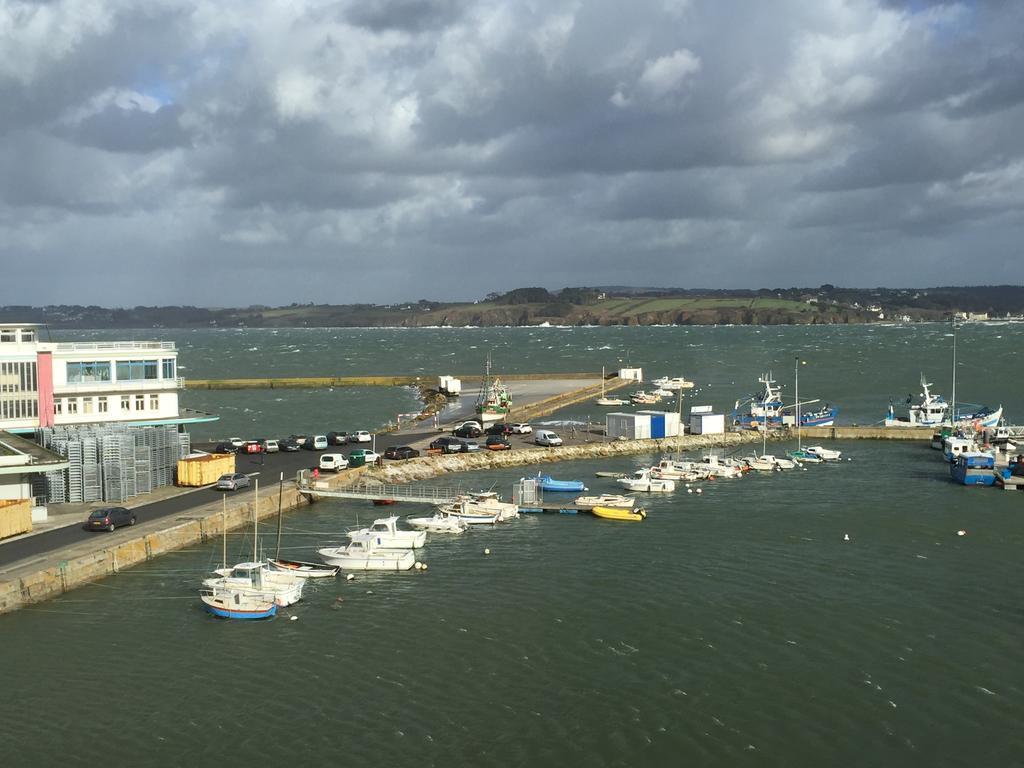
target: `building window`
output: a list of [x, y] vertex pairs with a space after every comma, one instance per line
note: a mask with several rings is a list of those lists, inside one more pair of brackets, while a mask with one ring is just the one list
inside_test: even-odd
[[36, 331], [29, 329], [27, 330], [21, 330], [21, 341], [24, 343], [30, 343], [36, 341]]
[[121, 408], [122, 412], [130, 412], [131, 403], [130, 396], [125, 395], [120, 397], [121, 403]]
[[54, 415], [61, 415], [63, 411], [63, 401], [58, 399], [54, 400]]
[[97, 397], [97, 411], [100, 413], [108, 413], [108, 402], [107, 397], [103, 396]]
[[157, 411], [159, 410], [159, 396], [156, 394], [151, 394], [149, 400], [150, 410]]
[[107, 361], [94, 361], [90, 362], [66, 362], [67, 382], [72, 383], [109, 382], [111, 378], [111, 364]]
[[145, 395], [135, 395], [135, 411], [143, 411], [145, 408]]
[[158, 379], [158, 360], [137, 360], [135, 361], [118, 361], [116, 365], [116, 373], [118, 381], [142, 380], [147, 379]]
[[78, 398], [68, 398], [66, 401], [66, 410], [69, 415], [78, 413]]
[[35, 362], [5, 362], [0, 364], [0, 394], [7, 393], [33, 392], [37, 391], [37, 371]]
[[162, 379], [175, 379], [175, 359], [162, 359]]
[[94, 406], [94, 398], [90, 397], [86, 397], [82, 399], [83, 413], [86, 414], [92, 414]]
[[13, 343], [17, 341], [17, 331], [13, 330], [0, 330], [0, 343]]

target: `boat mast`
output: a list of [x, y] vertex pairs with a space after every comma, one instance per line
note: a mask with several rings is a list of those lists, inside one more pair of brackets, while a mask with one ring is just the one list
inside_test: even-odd
[[280, 556], [280, 551], [282, 532], [282, 516], [283, 494], [283, 473], [281, 471], [279, 481], [279, 500], [278, 517], [277, 538], [275, 558], [277, 560]]
[[226, 494], [222, 496], [223, 505], [222, 503], [222, 568], [226, 568], [226, 553], [227, 537], [226, 498]]
[[798, 440], [798, 452], [800, 451], [802, 446], [801, 439], [801, 414], [799, 396], [799, 371], [800, 359], [798, 355], [795, 359], [795, 388], [796, 410], [796, 428]]
[[601, 399], [603, 400], [605, 397], [605, 366], [602, 366], [601, 382], [602, 386]]
[[254, 500], [254, 534], [253, 557], [253, 563], [257, 562], [258, 529], [258, 497], [259, 481], [258, 477], [255, 481]]
[[956, 321], [956, 316], [954, 315], [952, 322], [953, 339], [952, 350], [952, 391], [950, 417], [950, 425], [955, 427], [956, 419], [956, 332], [957, 328]]

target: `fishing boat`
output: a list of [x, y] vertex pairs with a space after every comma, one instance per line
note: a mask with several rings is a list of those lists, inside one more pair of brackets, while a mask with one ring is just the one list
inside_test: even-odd
[[595, 401], [595, 405], [606, 407], [613, 407], [625, 405], [629, 402], [621, 398], [607, 397], [605, 391], [605, 370], [602, 366], [601, 385], [601, 397]]
[[538, 474], [537, 479], [540, 483], [541, 490], [548, 492], [580, 492], [589, 490], [584, 485], [582, 481], [573, 480], [569, 481], [553, 479], [551, 476]]
[[276, 558], [269, 558], [267, 562], [271, 570], [287, 573], [291, 573], [306, 579], [334, 578], [340, 569], [336, 567], [326, 567], [322, 564]]
[[981, 452], [969, 452], [958, 455], [950, 466], [950, 476], [953, 481], [963, 485], [977, 485], [990, 486], [995, 484], [996, 480], [995, 462], [992, 454]]
[[411, 548], [402, 550], [379, 548], [371, 541], [363, 540], [352, 540], [349, 544], [318, 549], [319, 556], [329, 565], [338, 566], [344, 570], [381, 570], [402, 571], [411, 569], [417, 560]]
[[584, 510], [589, 510], [599, 506], [603, 507], [626, 508], [633, 508], [636, 504], [637, 500], [632, 497], [622, 495], [610, 494], [603, 494], [595, 496], [581, 496], [576, 498], [574, 502], [577, 507]]
[[906, 402], [906, 416], [897, 416], [894, 404], [890, 402], [886, 417], [883, 422], [885, 427], [937, 427], [948, 424], [969, 427], [978, 431], [997, 426], [1002, 418], [1003, 412], [1002, 406], [994, 409], [974, 404], [965, 404], [964, 408], [953, 414], [951, 406], [941, 395], [933, 394], [930, 389], [933, 385], [922, 375], [920, 381], [922, 390], [920, 403], [914, 404], [912, 395], [908, 395]]
[[511, 394], [498, 377], [491, 377], [491, 358], [489, 353], [486, 362], [484, 379], [481, 383], [480, 392], [474, 410], [482, 422], [504, 420], [511, 410], [512, 400]]
[[595, 516], [604, 519], [618, 521], [638, 522], [643, 521], [646, 517], [646, 511], [642, 508], [637, 509], [616, 507], [600, 506], [596, 506], [590, 512]]
[[415, 529], [435, 533], [461, 534], [468, 530], [469, 524], [460, 518], [456, 516], [438, 511], [432, 516], [428, 517], [406, 518], [406, 523]]
[[842, 456], [842, 452], [838, 450], [830, 449], [820, 446], [808, 446], [805, 450], [814, 456], [818, 457], [822, 461], [840, 461]]
[[270, 618], [276, 614], [278, 606], [274, 601], [248, 595], [241, 590], [220, 587], [200, 591], [201, 599], [209, 613], [222, 618], [247, 620]]
[[652, 477], [650, 469], [642, 469], [634, 472], [633, 475], [621, 478], [617, 480], [619, 484], [632, 491], [653, 492], [671, 492], [675, 490], [676, 485], [674, 480], [666, 479], [660, 479]]
[[423, 547], [426, 541], [426, 535], [424, 531], [406, 531], [398, 528], [398, 516], [391, 516], [384, 518], [376, 519], [371, 526], [350, 531], [345, 534], [352, 540], [371, 540], [376, 547], [388, 549], [413, 549]]
[[[744, 401], [737, 400], [731, 415], [734, 424], [746, 428], [756, 429], [766, 424], [770, 427], [781, 427], [787, 424], [795, 424], [797, 416], [786, 416], [785, 411], [797, 408], [797, 403], [786, 407], [781, 398], [781, 387], [777, 385], [772, 373], [768, 372], [759, 377], [758, 382], [764, 386], [762, 392]], [[826, 404], [817, 410], [804, 412], [799, 415], [799, 424], [804, 427], [815, 426], [829, 426], [833, 425], [839, 409]], [[801, 405], [817, 404], [817, 400], [810, 400]], [[740, 412], [743, 407], [747, 408], [746, 412]]]

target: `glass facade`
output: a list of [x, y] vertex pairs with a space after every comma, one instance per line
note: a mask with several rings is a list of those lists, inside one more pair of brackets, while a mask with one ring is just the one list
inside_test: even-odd
[[66, 362], [67, 382], [70, 383], [109, 382], [111, 378], [111, 363], [107, 361], [95, 361], [91, 362]]
[[0, 419], [25, 419], [38, 417], [38, 387], [36, 362], [0, 362]]
[[158, 371], [158, 360], [136, 360], [134, 361], [118, 361], [116, 364], [116, 377], [118, 381], [145, 380], [155, 380], [159, 378]]
[[162, 378], [167, 379], [175, 379], [175, 359], [162, 359]]

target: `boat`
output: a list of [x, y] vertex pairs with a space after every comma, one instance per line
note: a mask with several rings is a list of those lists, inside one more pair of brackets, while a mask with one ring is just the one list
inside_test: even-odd
[[519, 517], [519, 508], [517, 504], [502, 501], [500, 496], [494, 491], [480, 491], [461, 494], [454, 500], [461, 510], [463, 516], [471, 516], [475, 514], [496, 515], [496, 522], [505, 522]]
[[1003, 408], [992, 409], [985, 406], [972, 405], [964, 410], [959, 410], [953, 415], [951, 405], [941, 395], [933, 394], [930, 389], [933, 385], [922, 375], [920, 381], [922, 390], [920, 403], [914, 404], [912, 395], [908, 395], [905, 405], [907, 409], [906, 416], [896, 416], [894, 403], [890, 402], [887, 414], [883, 423], [885, 427], [938, 427], [955, 424], [969, 427], [978, 431], [987, 428], [997, 427], [1002, 418]]
[[280, 606], [287, 606], [298, 602], [302, 597], [305, 579], [294, 573], [272, 570], [265, 561], [241, 562], [230, 568], [223, 567], [213, 570], [218, 576], [204, 579], [203, 586], [210, 588], [225, 588], [237, 591], [244, 595], [264, 599], [268, 599]]
[[374, 499], [371, 503], [375, 506], [389, 506], [395, 504], [397, 500], [391, 499]]
[[588, 510], [598, 506], [604, 507], [627, 508], [633, 508], [636, 504], [637, 500], [632, 497], [622, 495], [610, 494], [603, 494], [595, 496], [583, 496], [577, 497], [574, 501], [577, 507], [584, 510]]
[[811, 454], [818, 457], [821, 461], [841, 461], [842, 452], [838, 450], [830, 449], [820, 446], [808, 446], [805, 450]]
[[744, 463], [734, 459], [721, 457], [716, 454], [709, 454], [702, 457], [700, 464], [704, 467], [709, 476], [720, 478], [734, 478], [741, 477], [744, 472], [748, 469]]
[[437, 508], [438, 513], [456, 518], [469, 525], [493, 525], [500, 522], [498, 510], [483, 510], [473, 507], [462, 501], [455, 501], [450, 503], [441, 505]]
[[684, 389], [690, 389], [694, 387], [694, 383], [682, 377], [662, 377], [652, 380], [651, 384], [661, 389], [667, 390], [671, 393]]
[[799, 448], [798, 449], [791, 451], [787, 454], [787, 457], [800, 464], [808, 463], [815, 464], [823, 463], [824, 459], [807, 449]]
[[616, 507], [601, 506], [597, 506], [590, 510], [594, 516], [608, 520], [638, 522], [643, 521], [646, 517], [646, 511], [642, 508], [636, 509]]
[[412, 549], [402, 550], [379, 548], [371, 541], [360, 539], [353, 539], [347, 545], [319, 548], [318, 553], [324, 562], [348, 570], [386, 570], [401, 571], [411, 569], [417, 560]]
[[657, 465], [651, 467], [650, 471], [652, 478], [674, 480], [693, 481], [705, 478], [710, 475], [704, 466], [698, 463], [689, 461], [677, 461], [670, 459], [661, 459]]
[[201, 599], [209, 613], [222, 618], [247, 620], [269, 618], [275, 616], [278, 606], [274, 601], [248, 595], [241, 590], [222, 587], [216, 587], [199, 592]]
[[[746, 428], [756, 429], [766, 424], [770, 427], [781, 427], [787, 424], [795, 424], [799, 418], [799, 425], [804, 427], [817, 426], [832, 426], [838, 413], [839, 409], [826, 404], [818, 410], [804, 412], [797, 416], [785, 416], [784, 411], [799, 407], [797, 402], [790, 406], [784, 405], [781, 396], [781, 387], [777, 385], [772, 373], [768, 371], [757, 379], [764, 387], [761, 393], [753, 396], [745, 401], [736, 401], [732, 415], [733, 424]], [[815, 404], [818, 400], [811, 400], [799, 405]], [[747, 406], [747, 412], [740, 412], [743, 406]]]
[[390, 516], [385, 518], [376, 519], [371, 526], [347, 532], [346, 535], [352, 540], [371, 540], [376, 547], [387, 549], [413, 549], [423, 547], [426, 541], [426, 534], [422, 531], [406, 531], [398, 528], [398, 516]]
[[457, 516], [438, 511], [432, 516], [428, 517], [406, 518], [406, 523], [414, 528], [432, 533], [441, 533], [460, 534], [468, 530], [469, 524]]
[[269, 558], [267, 562], [271, 570], [298, 575], [305, 579], [334, 578], [340, 570], [336, 567], [326, 567], [322, 564], [276, 558]]
[[652, 405], [660, 402], [662, 398], [654, 394], [642, 390], [631, 393], [630, 398], [630, 403], [638, 405]]
[[773, 456], [764, 455], [760, 456], [755, 455], [746, 457], [743, 460], [750, 470], [761, 472], [771, 472], [780, 471], [783, 469], [774, 460]]
[[953, 481], [963, 485], [979, 485], [990, 486], [996, 483], [996, 475], [994, 458], [990, 453], [976, 452], [968, 452], [958, 455], [950, 466], [950, 476]]
[[634, 472], [633, 475], [618, 479], [617, 482], [621, 485], [632, 491], [655, 492], [671, 492], [675, 490], [676, 485], [674, 480], [668, 479], [660, 479], [652, 477], [650, 469], [642, 469]]
[[602, 366], [601, 385], [601, 397], [595, 401], [595, 404], [599, 406], [610, 407], [622, 406], [628, 404], [628, 401], [624, 399], [611, 397], [607, 397], [605, 391], [605, 370]]
[[553, 479], [551, 476], [538, 474], [537, 478], [540, 482], [540, 489], [546, 492], [580, 492], [588, 490], [581, 481], [574, 480], [568, 481]]
[[511, 394], [498, 377], [491, 377], [491, 358], [488, 353], [485, 370], [485, 375], [480, 388], [480, 392], [474, 409], [482, 422], [491, 421], [499, 421], [505, 419], [511, 410], [512, 400]]

